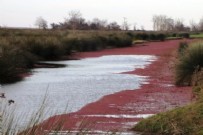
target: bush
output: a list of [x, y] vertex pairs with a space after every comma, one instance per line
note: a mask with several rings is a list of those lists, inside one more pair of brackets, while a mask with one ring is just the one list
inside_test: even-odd
[[179, 56], [179, 61], [176, 66], [176, 84], [179, 85], [183, 85], [188, 84], [186, 85], [191, 85], [192, 81], [192, 77], [194, 73], [200, 71], [203, 66], [203, 42], [198, 42], [190, 45], [189, 46], [184, 52], [184, 55]]
[[149, 39], [152, 40], [157, 40], [157, 38], [156, 34], [152, 33], [149, 34]]
[[180, 33], [179, 32], [178, 37], [185, 38], [190, 38], [190, 34], [188, 33]]
[[80, 40], [81, 46], [82, 46], [82, 50], [80, 51], [96, 51], [100, 49], [102, 45], [101, 46], [102, 42], [98, 39], [100, 38], [92, 37], [90, 38], [85, 38]]
[[62, 43], [59, 41], [60, 40], [54, 37], [41, 37], [43, 38], [37, 37], [39, 38], [30, 38], [24, 43], [25, 45], [25, 49], [35, 55], [45, 60], [48, 60], [57, 59], [64, 55], [65, 54], [65, 50], [63, 48]]
[[175, 37], [177, 37], [177, 35], [178, 34], [174, 33], [170, 36]]
[[24, 51], [19, 48], [16, 47], [12, 45], [2, 45], [2, 43], [1, 42], [0, 49], [0, 84], [5, 83], [11, 83], [20, 80], [21, 78], [19, 75], [22, 73], [26, 72], [28, 69], [26, 68], [30, 68], [35, 62], [35, 60], [33, 56], [29, 53]]
[[180, 42], [179, 44], [178, 53], [180, 56], [184, 55], [185, 50], [188, 48], [188, 43], [186, 42]]
[[104, 48], [103, 44], [102, 46], [102, 40], [101, 42], [100, 38], [96, 37], [92, 37], [88, 38], [80, 38], [82, 39], [74, 38], [67, 38], [63, 39], [63, 42], [62, 40], [66, 53], [67, 54], [71, 54], [72, 51], [84, 52], [87, 51], [96, 51]]
[[148, 40], [149, 39], [149, 35], [145, 33], [137, 33], [135, 36], [136, 39], [141, 40]]
[[164, 41], [166, 37], [166, 35], [161, 33], [159, 34], [157, 34], [157, 40]]
[[131, 37], [126, 35], [122, 36], [113, 35], [109, 35], [109, 37], [107, 39], [107, 44], [106, 42], [107, 46], [116, 47], [128, 47], [132, 45], [132, 38]]
[[155, 40], [164, 41], [166, 37], [166, 35], [162, 33], [157, 33], [159, 34], [155, 33], [148, 33], [150, 34], [146, 33], [137, 33], [136, 35], [135, 33], [135, 38], [138, 40], [150, 40], [154, 41]]

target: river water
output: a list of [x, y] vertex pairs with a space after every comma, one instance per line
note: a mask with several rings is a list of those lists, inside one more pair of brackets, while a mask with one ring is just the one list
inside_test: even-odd
[[98, 100], [102, 97], [106, 95], [112, 94], [124, 90], [131, 90], [138, 89], [142, 84], [147, 83], [147, 77], [127, 74], [118, 74], [123, 72], [132, 71], [138, 68], [143, 68], [149, 64], [157, 58], [155, 56], [145, 55], [110, 55], [94, 58], [89, 58], [78, 60], [65, 61], [53, 62], [48, 63], [60, 64], [64, 64], [68, 66], [61, 68], [40, 68], [32, 70], [33, 74], [29, 77], [27, 77], [22, 81], [14, 84], [1, 86], [1, 92], [4, 92], [7, 98], [15, 101], [16, 102], [8, 107], [11, 108], [15, 108], [14, 115], [21, 121], [20, 124], [21, 126], [26, 124], [29, 120], [39, 109], [43, 104], [45, 107], [43, 120], [55, 114], [59, 114], [77, 111], [89, 103], [94, 102]]

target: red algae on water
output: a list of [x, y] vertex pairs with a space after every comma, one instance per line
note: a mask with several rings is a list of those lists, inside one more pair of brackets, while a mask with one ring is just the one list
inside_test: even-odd
[[[162, 112], [181, 106], [188, 104], [191, 100], [192, 96], [191, 87], [176, 87], [174, 84], [174, 79], [173, 66], [175, 57], [175, 53], [181, 40], [170, 40], [172, 41], [159, 42], [155, 42], [145, 43], [141, 46], [136, 46], [125, 48], [109, 49], [101, 51], [95, 52], [89, 52], [79, 53], [77, 56], [81, 58], [97, 57], [107, 55], [153, 55], [157, 56], [157, 60], [153, 62], [150, 65], [143, 69], [138, 69], [134, 71], [125, 73], [126, 74], [133, 74], [137, 75], [148, 76], [148, 83], [144, 84], [139, 89], [135, 90], [125, 90], [109, 95], [105, 96], [99, 100], [95, 102], [89, 104], [84, 107], [80, 110], [76, 112], [68, 114], [58, 115], [50, 118], [43, 123], [43, 129], [48, 130], [54, 125], [52, 124], [62, 121], [64, 122], [63, 130], [76, 132], [82, 128], [86, 128], [90, 131], [94, 132], [95, 131], [106, 132], [111, 131], [126, 132], [130, 130], [133, 126], [135, 124], [141, 120], [141, 119], [146, 118], [158, 113]], [[85, 126], [84, 123], [88, 123]]]

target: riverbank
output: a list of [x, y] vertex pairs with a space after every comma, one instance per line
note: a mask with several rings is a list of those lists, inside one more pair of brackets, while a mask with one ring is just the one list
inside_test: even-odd
[[175, 53], [181, 40], [172, 40], [174, 41], [157, 42], [145, 43], [141, 46], [135, 46], [126, 48], [116, 49], [109, 49], [101, 51], [95, 52], [91, 52], [79, 53], [76, 57], [82, 58], [97, 57], [107, 55], [156, 55], [158, 59], [150, 65], [144, 69], [140, 69], [124, 74], [133, 74], [145, 76], [149, 76], [148, 83], [143, 85], [140, 89], [134, 90], [125, 90], [111, 95], [105, 96], [99, 100], [93, 103], [87, 105], [80, 110], [76, 112], [52, 117], [43, 123], [43, 129], [48, 130], [55, 124], [59, 122], [63, 121], [63, 131], [76, 131], [80, 130], [84, 128], [90, 131], [100, 131], [104, 132], [111, 131], [126, 132], [130, 130], [133, 126], [143, 118], [181, 106], [188, 104], [192, 98], [192, 94], [191, 87], [177, 87], [173, 85], [174, 83], [173, 64], [175, 57]]

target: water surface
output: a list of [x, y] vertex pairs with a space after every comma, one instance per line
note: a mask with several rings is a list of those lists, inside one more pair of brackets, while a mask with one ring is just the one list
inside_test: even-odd
[[[26, 122], [32, 114], [34, 112], [38, 110], [42, 104], [42, 102], [46, 94], [46, 100], [45, 104], [47, 109], [44, 119], [49, 117], [55, 114], [59, 114], [76, 111], [80, 109], [87, 104], [98, 100], [102, 97], [106, 95], [112, 94], [124, 90], [134, 90], [139, 88], [142, 84], [147, 82], [147, 77], [135, 75], [125, 74], [118, 74], [123, 72], [132, 71], [138, 68], [143, 68], [149, 64], [157, 58], [155, 56], [143, 55], [111, 55], [94, 58], [88, 58], [80, 60], [65, 61], [55, 62], [50, 62], [57, 64], [63, 64], [68, 65], [64, 68], [41, 68], [33, 70], [33, 75], [29, 77], [25, 78], [25, 80], [15, 84], [2, 86], [1, 91], [5, 92], [8, 99], [12, 99], [16, 102], [11, 107], [16, 107], [15, 114], [17, 117], [21, 117], [21, 122]], [[24, 116], [28, 116], [28, 118], [23, 120]]]

